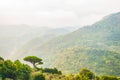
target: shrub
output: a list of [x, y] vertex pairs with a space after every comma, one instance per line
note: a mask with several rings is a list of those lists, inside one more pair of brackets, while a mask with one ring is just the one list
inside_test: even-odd
[[111, 76], [102, 76], [100, 80], [118, 80], [117, 77]]
[[34, 72], [32, 76], [33, 78], [33, 80], [45, 80], [45, 76], [40, 72]]

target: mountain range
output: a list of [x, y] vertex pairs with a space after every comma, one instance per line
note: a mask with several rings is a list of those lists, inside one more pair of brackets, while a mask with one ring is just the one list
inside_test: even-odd
[[[5, 57], [6, 58], [10, 58], [14, 59], [12, 58], [16, 59], [17, 58], [13, 57], [14, 55], [17, 56], [16, 53], [17, 50], [26, 44], [30, 41], [34, 41], [34, 39], [36, 39], [40, 38], [39, 44], [42, 44], [43, 42], [48, 40], [56, 36], [66, 34], [77, 29], [79, 27], [63, 28], [55, 28], [57, 29], [53, 28], [44, 27], [34, 26], [30, 26], [23, 24], [21, 25], [0, 25], [0, 50], [1, 56]], [[37, 45], [37, 42], [33, 43], [35, 44], [36, 43]]]
[[[69, 29], [71, 28], [53, 29], [48, 29], [47, 27], [47, 31], [45, 28], [37, 29], [34, 30], [33, 27], [28, 30], [24, 29], [25, 28], [24, 26], [22, 30], [18, 29], [18, 30], [18, 32], [21, 31], [23, 31], [19, 33], [23, 33], [25, 34], [20, 34], [16, 36], [17, 33], [13, 33], [16, 40], [17, 38], [18, 40], [18, 42], [16, 43], [24, 42], [24, 43], [19, 44], [15, 53], [17, 56], [14, 58], [22, 58], [29, 55], [35, 55], [43, 58], [45, 68], [46, 67], [55, 67], [61, 70], [65, 73], [76, 73], [82, 68], [87, 68], [91, 70], [97, 74], [98, 75], [113, 75], [117, 76], [120, 75], [120, 28], [120, 12], [112, 14], [106, 16], [101, 20], [91, 25], [85, 26], [76, 30], [75, 28]], [[4, 48], [3, 47], [4, 44], [6, 44], [6, 46], [10, 47], [9, 50], [12, 50], [10, 46], [14, 46], [12, 45], [15, 44], [14, 40], [12, 40], [14, 42], [10, 42], [9, 45], [7, 43], [9, 40], [7, 39], [14, 39], [10, 36], [6, 35], [1, 35], [3, 36], [2, 38], [0, 34], [1, 40], [1, 48], [5, 49], [8, 50], [6, 47]], [[43, 31], [43, 33], [41, 36], [41, 32]], [[17, 31], [17, 30], [13, 29], [11, 29], [16, 31]], [[6, 42], [4, 42], [5, 40], [6, 38]], [[5, 37], [8, 36], [7, 38]], [[3, 39], [3, 43], [2, 41]]]

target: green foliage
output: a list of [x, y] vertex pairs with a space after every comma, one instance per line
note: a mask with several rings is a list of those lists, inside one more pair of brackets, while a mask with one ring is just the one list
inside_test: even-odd
[[[20, 52], [23, 55], [22, 53], [27, 53], [27, 55], [29, 55], [34, 54], [39, 56], [43, 55], [46, 60], [44, 65], [47, 67], [52, 65], [52, 66], [57, 68], [61, 70], [65, 73], [69, 72], [73, 73], [77, 73], [77, 71], [84, 67], [89, 69], [100, 75], [102, 74], [105, 75], [114, 75], [119, 76], [119, 71], [117, 70], [120, 70], [119, 66], [120, 62], [119, 58], [120, 50], [120, 36], [119, 38], [120, 32], [120, 13], [115, 13], [117, 14], [113, 14], [106, 17], [92, 25], [81, 28], [73, 32], [62, 36], [58, 36], [41, 44], [41, 38], [37, 39], [31, 41], [23, 47], [22, 48]], [[77, 50], [73, 49], [74, 50], [70, 49], [75, 47], [78, 47], [79, 49], [82, 47], [83, 47], [81, 50]], [[89, 48], [89, 50], [87, 49], [85, 48]], [[71, 48], [68, 50], [66, 49]], [[67, 51], [64, 51], [65, 50]]]
[[62, 51], [58, 54], [55, 61], [54, 62], [54, 66], [61, 70], [65, 73], [69, 72], [73, 73], [77, 73], [80, 69], [85, 68], [83, 67], [90, 69], [90, 70], [95, 72], [98, 75], [110, 75], [119, 76], [120, 64], [119, 65], [120, 61], [120, 54], [112, 51], [104, 50], [97, 49], [84, 47], [75, 47], [73, 48], [69, 48]]
[[23, 64], [18, 60], [17, 60], [13, 63], [15, 63], [17, 67], [17, 71], [18, 79], [27, 80], [31, 79], [30, 78], [31, 69], [28, 65], [24, 64]]
[[82, 69], [79, 74], [80, 74], [80, 78], [83, 80], [89, 79], [87, 80], [91, 79], [94, 79], [95, 75], [93, 74], [94, 73], [87, 69]]
[[80, 73], [75, 75], [75, 80], [94, 80], [94, 79], [98, 80], [97, 77], [95, 77], [94, 73], [87, 69], [83, 69], [79, 72]]
[[31, 80], [45, 80], [45, 76], [42, 74], [44, 73], [42, 73], [38, 71], [39, 72], [33, 72], [31, 78]]
[[44, 73], [45, 77], [46, 80], [67, 80], [66, 76], [64, 75], [54, 74], [48, 73]]
[[57, 71], [59, 70], [55, 68], [51, 69], [53, 68], [45, 68], [44, 67], [43, 72], [48, 73], [56, 74], [60, 74], [61, 76], [62, 72], [61, 71]]
[[118, 78], [113, 76], [102, 76], [100, 80], [118, 80]]
[[94, 73], [89, 70], [84, 68], [83, 70], [82, 68], [78, 74], [73, 74], [59, 75], [55, 74], [45, 73], [44, 74], [46, 78], [46, 80], [120, 80], [116, 77], [108, 76], [103, 76], [99, 77], [96, 75], [95, 77]]
[[72, 74], [67, 74], [66, 77], [67, 80], [75, 80], [74, 75]]
[[29, 62], [33, 64], [34, 68], [37, 68], [37, 65], [43, 64], [42, 59], [35, 56], [28, 56], [24, 58], [24, 60]]
[[10, 78], [14, 80], [16, 80], [17, 76], [17, 67], [11, 60], [8, 60], [4, 61], [4, 62], [2, 70], [2, 76], [3, 80], [5, 78]]
[[18, 80], [119, 80], [119, 78], [111, 76], [103, 76], [99, 77], [94, 74], [94, 73], [89, 70], [85, 68], [80, 70], [80, 72], [76, 74], [70, 74], [62, 75], [60, 70], [59, 72], [57, 68], [46, 68], [42, 69], [42, 68], [38, 71], [33, 72], [35, 71], [33, 70], [27, 65], [22, 63], [18, 60], [17, 60], [14, 62], [13, 62], [10, 60], [4, 60], [1, 67], [2, 67], [2, 71], [1, 73], [0, 80], [2, 79], [3, 80], [11, 80], [9, 79]]
[[34, 78], [34, 80], [45, 80], [45, 76], [42, 74], [38, 74], [40, 75], [36, 75]]
[[95, 74], [90, 71], [91, 70], [86, 69], [82, 69], [79, 74], [76, 74], [75, 76], [75, 80], [119, 80], [117, 77], [113, 76], [103, 76], [99, 77], [94, 75]]
[[1, 75], [3, 79], [4, 80], [6, 78], [10, 78], [14, 80], [19, 80], [17, 79], [25, 80], [29, 80], [30, 78], [31, 68], [27, 65], [23, 64], [18, 60], [17, 60], [14, 62], [13, 62], [10, 60], [6, 60], [5, 62], [4, 60], [2, 67], [1, 65], [2, 69]]
[[0, 75], [2, 74], [2, 70], [3, 66], [2, 68], [4, 61], [4, 60], [1, 56], [0, 59]]
[[75, 76], [75, 80], [81, 80], [80, 75], [79, 74], [75, 74], [74, 78]]

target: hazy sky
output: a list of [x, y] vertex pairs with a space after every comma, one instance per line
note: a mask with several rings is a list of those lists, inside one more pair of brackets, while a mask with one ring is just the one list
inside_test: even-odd
[[67, 26], [82, 25], [86, 25], [91, 24], [96, 21], [100, 20], [103, 16], [113, 13], [118, 12], [120, 11], [120, 0], [0, 0], [0, 25], [7, 24], [24, 24], [33, 25], [42, 26], [59, 27]]

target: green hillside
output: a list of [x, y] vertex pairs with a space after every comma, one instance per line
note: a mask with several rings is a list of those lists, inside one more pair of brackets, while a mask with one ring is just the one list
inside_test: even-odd
[[57, 55], [56, 59], [53, 63], [53, 67], [54, 66], [63, 71], [66, 73], [70, 72], [74, 73], [78, 73], [76, 72], [83, 68], [87, 68], [91, 70], [97, 74], [98, 75], [114, 75], [119, 76], [120, 74], [120, 54], [115, 52], [104, 50], [89, 48], [83, 47], [85, 48], [81, 47], [73, 47], [75, 48], [70, 48], [63, 51], [59, 54]]
[[[62, 72], [70, 72], [75, 73], [80, 69], [83, 67], [85, 67], [94, 71], [95, 70], [96, 70], [95, 72], [99, 75], [103, 74], [110, 75], [120, 75], [120, 70], [119, 72], [120, 66], [120, 57], [119, 59], [120, 53], [120, 13], [114, 13], [116, 14], [112, 14], [105, 17], [101, 20], [92, 25], [88, 26], [86, 26], [68, 34], [60, 36], [54, 37], [53, 39], [46, 41], [41, 45], [41, 41], [40, 38], [35, 39], [21, 48], [18, 52], [19, 54], [26, 53], [26, 55], [30, 55], [33, 54], [38, 56], [42, 56], [44, 58], [45, 66], [50, 67], [56, 67], [62, 70], [65, 70]], [[37, 44], [34, 43], [38, 42], [37, 43]], [[97, 71], [96, 69], [97, 67]]]
[[68, 47], [77, 46], [85, 46], [89, 47], [98, 48], [96, 47], [106, 49], [112, 47], [119, 47], [120, 43], [120, 13], [116, 13], [118, 14], [113, 14], [106, 17], [101, 20], [102, 21], [97, 22], [94, 24], [90, 26], [88, 26], [81, 28], [78, 30], [69, 34], [64, 36], [60, 36], [59, 38], [56, 38], [43, 45], [39, 47], [36, 48], [39, 48], [41, 50], [52, 49], [56, 50], [56, 49], [60, 50], [59, 49]]
[[[34, 66], [32, 67], [27, 64], [25, 64], [21, 62], [17, 59], [16, 61], [6, 60], [0, 56], [0, 80], [120, 80], [119, 76], [115, 76], [111, 75], [113, 76], [104, 75], [100, 76], [95, 74], [95, 73], [90, 70], [85, 68], [81, 69], [79, 70], [81, 71], [77, 71], [77, 74], [72, 74], [70, 73], [66, 74], [62, 74], [62, 71], [61, 71], [56, 68], [41, 68], [40, 65], [44, 64], [42, 63], [42, 59], [36, 56], [27, 56], [23, 59], [28, 62], [29, 62]], [[68, 56], [68, 60], [69, 58], [71, 56]], [[115, 55], [114, 57], [116, 57]], [[76, 66], [75, 64], [74, 66]]]
[[[52, 40], [46, 44], [43, 46], [45, 46], [43, 49], [47, 47], [49, 49], [59, 50], [63, 48], [69, 48], [70, 46], [70, 49], [66, 49], [59, 53], [55, 59], [55, 63], [53, 65], [62, 70], [65, 70], [66, 72], [70, 72], [74, 73], [83, 67], [85, 67], [94, 71], [99, 75], [105, 74], [106, 75], [120, 75], [120, 70], [119, 72], [120, 66], [120, 57], [119, 59], [120, 53], [120, 13], [116, 13], [118, 14], [113, 14], [108, 16], [104, 18], [100, 21], [90, 26], [87, 26], [76, 31], [67, 35], [59, 38], [61, 39]], [[81, 47], [85, 47], [86, 48], [81, 48]], [[54, 59], [53, 61], [50, 62], [54, 62]]]

